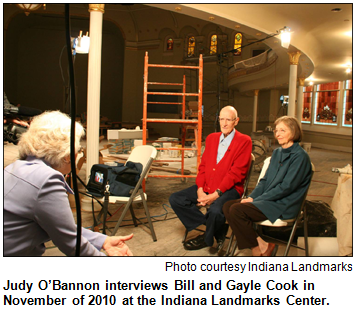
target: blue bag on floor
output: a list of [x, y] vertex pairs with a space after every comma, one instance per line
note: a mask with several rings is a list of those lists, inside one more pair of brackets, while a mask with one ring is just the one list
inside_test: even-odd
[[117, 163], [117, 166], [111, 166], [103, 164], [96, 164], [92, 166], [91, 171], [90, 177], [88, 182], [87, 187], [88, 192], [94, 196], [103, 197], [105, 192], [107, 183], [108, 183], [110, 187], [109, 189], [110, 195], [117, 196], [124, 196], [129, 197], [131, 194], [139, 179], [143, 169], [142, 163], [136, 163], [128, 161], [126, 165], [122, 163]]

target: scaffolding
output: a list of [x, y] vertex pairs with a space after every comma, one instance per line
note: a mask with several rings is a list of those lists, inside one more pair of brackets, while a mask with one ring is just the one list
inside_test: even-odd
[[[152, 177], [170, 177], [183, 178], [196, 177], [196, 175], [186, 174], [184, 170], [184, 152], [188, 150], [192, 151], [196, 151], [197, 165], [197, 172], [199, 167], [201, 159], [202, 133], [202, 102], [203, 80], [203, 57], [200, 55], [198, 66], [171, 65], [153, 64], [149, 64], [148, 52], [145, 53], [144, 68], [144, 82], [143, 105], [143, 113], [142, 126], [143, 132], [142, 136], [143, 140], [143, 145], [146, 145], [147, 139], [147, 123], [164, 123], [181, 124], [182, 133], [181, 136], [181, 147], [162, 148], [156, 148], [159, 150], [176, 150], [181, 151], [181, 167], [180, 174], [170, 175], [148, 175]], [[183, 75], [182, 83], [180, 83], [148, 82], [148, 72], [149, 68], [187, 69], [196, 70], [199, 72], [198, 92], [194, 93], [186, 93], [186, 77]], [[182, 114], [181, 119], [165, 119], [147, 118], [147, 104], [161, 104], [178, 105], [182, 106]], [[198, 98], [198, 114], [197, 119], [186, 119], [186, 96], [193, 96]], [[147, 100], [147, 95], [159, 95], [182, 96], [182, 102], [152, 102]], [[166, 85], [175, 86], [181, 86], [183, 92], [158, 92], [148, 91], [148, 85], [158, 85], [162, 86]], [[185, 147], [187, 129], [194, 129], [196, 147]], [[168, 162], [178, 161], [176, 160], [163, 160]]]

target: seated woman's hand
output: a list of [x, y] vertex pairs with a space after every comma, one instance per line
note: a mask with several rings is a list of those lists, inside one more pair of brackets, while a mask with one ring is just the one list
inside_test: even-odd
[[241, 203], [244, 203], [253, 202], [253, 198], [249, 197], [247, 198], [243, 199], [242, 198]]
[[130, 240], [133, 236], [133, 234], [131, 234], [127, 236], [116, 236], [110, 237], [108, 236], [105, 241], [102, 248], [105, 250], [108, 256], [134, 256], [125, 242], [126, 241]]

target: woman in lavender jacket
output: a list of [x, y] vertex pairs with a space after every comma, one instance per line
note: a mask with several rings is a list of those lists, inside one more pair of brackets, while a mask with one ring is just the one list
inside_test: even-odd
[[[70, 131], [71, 121], [68, 116], [58, 111], [48, 111], [34, 118], [28, 131], [22, 135], [18, 145], [20, 159], [4, 168], [4, 256], [41, 256], [45, 250], [45, 242], [52, 240], [55, 245], [65, 254], [69, 256], [75, 256], [77, 228], [70, 207], [67, 192], [74, 194], [65, 181], [64, 175], [71, 171], [70, 160]], [[133, 237], [132, 235], [121, 237], [111, 237], [82, 228], [82, 232], [80, 252], [80, 256], [106, 256], [102, 249], [110, 256], [118, 255], [127, 256], [132, 254], [125, 242]], [[77, 153], [80, 148], [80, 140], [84, 133], [84, 129], [80, 124], [76, 123], [75, 145]]]

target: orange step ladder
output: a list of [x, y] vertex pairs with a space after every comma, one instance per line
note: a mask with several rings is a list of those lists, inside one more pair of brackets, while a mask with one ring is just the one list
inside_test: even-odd
[[[143, 113], [142, 126], [143, 132], [142, 136], [143, 140], [143, 145], [146, 145], [147, 139], [147, 123], [165, 123], [182, 124], [182, 137], [181, 141], [182, 147], [162, 148], [157, 148], [157, 150], [176, 150], [181, 151], [181, 169], [180, 174], [172, 175], [148, 175], [151, 177], [172, 177], [181, 178], [196, 177], [196, 175], [191, 175], [184, 174], [184, 151], [190, 150], [192, 151], [196, 151], [197, 159], [197, 172], [199, 167], [201, 159], [202, 131], [202, 106], [203, 84], [203, 57], [200, 55], [198, 66], [165, 65], [157, 64], [149, 64], [148, 52], [146, 51], [144, 61], [144, 82], [143, 105]], [[195, 93], [186, 93], [186, 83], [185, 74], [181, 83], [148, 82], [148, 72], [149, 68], [187, 69], [196, 70], [199, 72], [199, 76], [198, 91]], [[147, 104], [157, 104], [182, 105], [182, 119], [165, 119], [147, 118]], [[185, 112], [185, 108], [186, 96], [195, 96], [198, 100], [198, 114], [197, 119], [186, 119]], [[182, 96], [182, 102], [147, 102], [147, 95], [167, 95]], [[148, 85], [167, 85], [182, 86], [182, 92], [152, 92], [148, 91]], [[193, 128], [195, 137], [196, 148], [191, 147], [187, 148], [185, 147], [186, 133], [187, 128]], [[168, 162], [178, 161], [176, 160], [163, 160]]]

